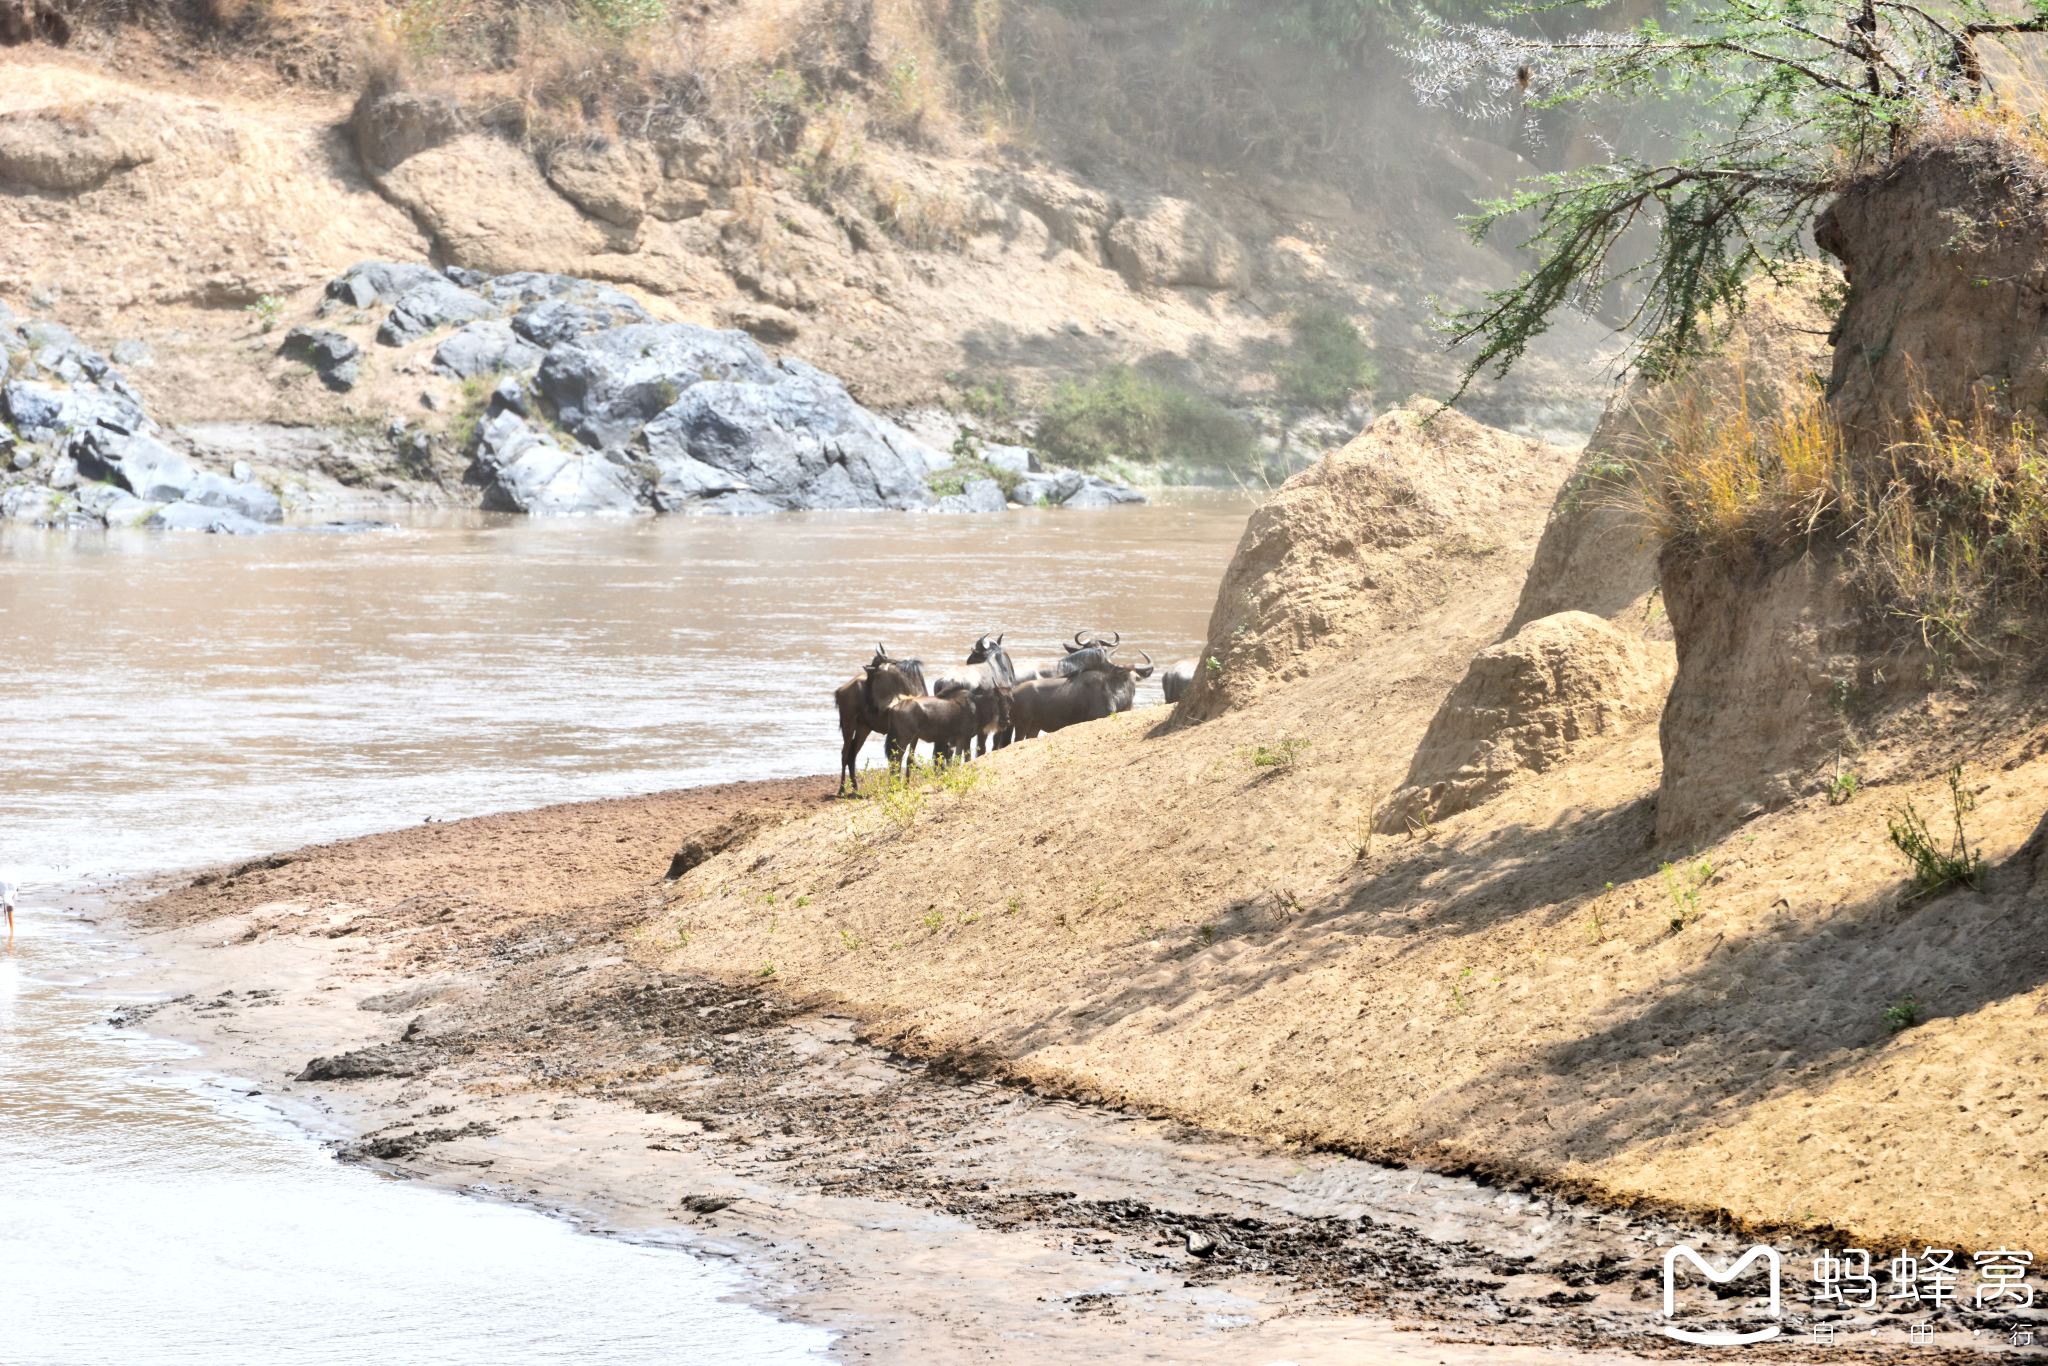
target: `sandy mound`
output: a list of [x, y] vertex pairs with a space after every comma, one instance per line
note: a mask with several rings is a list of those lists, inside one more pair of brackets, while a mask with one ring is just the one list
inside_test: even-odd
[[1203, 721], [1249, 704], [1272, 686], [1373, 651], [1383, 633], [1413, 621], [1420, 610], [1442, 604], [1470, 583], [1499, 576], [1502, 550], [1520, 544], [1572, 465], [1569, 452], [1502, 432], [1419, 399], [1381, 417], [1342, 450], [1286, 482], [1273, 500], [1254, 512], [1219, 591], [1200, 668], [1175, 713], [1176, 723]]
[[1382, 833], [1397, 833], [1490, 801], [1521, 773], [1541, 773], [1561, 763], [1584, 740], [1630, 729], [1658, 713], [1670, 678], [1669, 655], [1589, 613], [1573, 611], [1532, 621], [1507, 641], [1480, 652], [1431, 723], [1404, 782], [1376, 819]]

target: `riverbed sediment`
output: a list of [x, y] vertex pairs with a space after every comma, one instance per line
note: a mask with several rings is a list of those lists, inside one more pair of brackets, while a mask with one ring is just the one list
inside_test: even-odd
[[[283, 1114], [327, 1137], [342, 1159], [478, 1196], [559, 1211], [600, 1232], [663, 1235], [744, 1268], [760, 1305], [834, 1330], [840, 1360], [1127, 1360], [1458, 1361], [1695, 1355], [1657, 1332], [1662, 1247], [1678, 1240], [1725, 1257], [1735, 1239], [1641, 1213], [1191, 1126], [1171, 1114], [1060, 1100], [1003, 1074], [894, 1055], [841, 1000], [783, 990], [773, 977], [727, 981], [666, 971], [650, 937], [676, 849], [814, 814], [833, 799], [825, 778], [700, 789], [438, 823], [275, 855], [184, 879], [119, 907], [152, 964], [126, 985], [154, 997], [115, 1021], [200, 1045], [205, 1066], [248, 1082]], [[1830, 1349], [1837, 1359], [1892, 1359], [1906, 1340], [1896, 1322], [1841, 1319], [1864, 1337]], [[1975, 1359], [1970, 1332], [1960, 1323], [1926, 1359]], [[1810, 1356], [1809, 1316], [1793, 1305], [1784, 1346]]]

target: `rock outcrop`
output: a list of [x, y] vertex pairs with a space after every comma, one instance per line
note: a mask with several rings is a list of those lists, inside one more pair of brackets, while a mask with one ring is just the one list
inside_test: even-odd
[[248, 477], [246, 464], [232, 475], [209, 470], [168, 445], [137, 394], [107, 359], [58, 325], [34, 320], [18, 323], [0, 307], [0, 349], [14, 378], [0, 388], [0, 454], [7, 455], [7, 478], [0, 490], [0, 518], [54, 527], [138, 527], [245, 534], [272, 530], [283, 518], [283, 506], [277, 494]]
[[1668, 651], [1654, 652], [1637, 637], [1586, 611], [1570, 611], [1528, 622], [1512, 638], [1480, 652], [1431, 721], [1403, 783], [1376, 815], [1376, 828], [1389, 833], [1476, 807], [1499, 793], [1521, 774], [1548, 771], [1588, 739], [1632, 729], [1659, 714], [1669, 679]]

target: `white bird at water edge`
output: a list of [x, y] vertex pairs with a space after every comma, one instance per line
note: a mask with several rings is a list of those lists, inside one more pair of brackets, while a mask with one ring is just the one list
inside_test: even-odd
[[19, 876], [14, 869], [0, 869], [0, 908], [4, 908], [7, 930], [8, 943], [11, 945], [14, 934], [14, 913], [19, 887]]

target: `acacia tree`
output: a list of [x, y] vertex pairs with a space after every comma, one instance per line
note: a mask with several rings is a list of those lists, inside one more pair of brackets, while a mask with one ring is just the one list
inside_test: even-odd
[[[1636, 335], [1633, 364], [1660, 374], [1714, 342], [1712, 317], [1730, 321], [1741, 311], [1747, 281], [1804, 256], [1803, 236], [1824, 201], [1850, 177], [1901, 154], [1915, 130], [1939, 109], [1988, 101], [1977, 45], [1986, 36], [2048, 31], [2048, 0], [2035, 0], [2032, 18], [2000, 19], [1978, 0], [1949, 0], [1937, 14], [1901, 0], [1674, 0], [1666, 21], [1551, 40], [1499, 26], [1431, 24], [1405, 53], [1421, 101], [1483, 118], [1570, 105], [1662, 104], [1680, 109], [1688, 124], [1675, 155], [1652, 159], [1610, 151], [1606, 163], [1525, 180], [1520, 191], [1464, 220], [1476, 241], [1513, 216], [1532, 215], [1539, 226], [1523, 246], [1539, 258], [1513, 285], [1439, 319], [1452, 345], [1475, 344], [1459, 394], [1484, 370], [1504, 376], [1562, 307], [1586, 308], [1608, 286], [1625, 282], [1640, 291], [1627, 325]], [[1496, 9], [1497, 25], [1558, 13], [1568, 5]], [[1619, 252], [1623, 237], [1639, 227], [1655, 231], [1648, 254]]]

